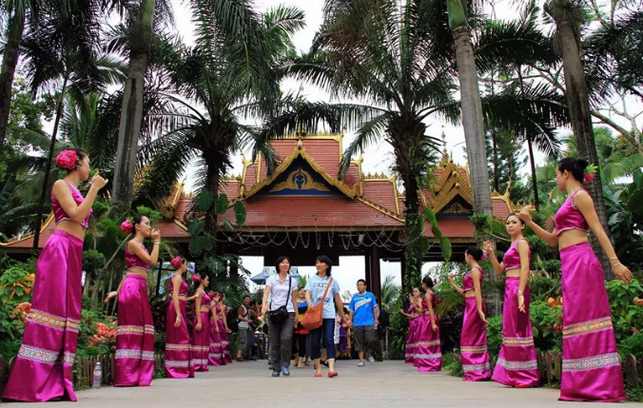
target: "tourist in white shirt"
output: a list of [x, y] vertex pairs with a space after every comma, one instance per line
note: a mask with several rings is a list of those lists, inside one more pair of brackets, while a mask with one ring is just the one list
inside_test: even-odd
[[[289, 367], [292, 348], [293, 329], [296, 322], [295, 318], [296, 292], [298, 285], [298, 280], [288, 275], [292, 264], [287, 256], [280, 256], [276, 262], [277, 274], [270, 276], [266, 282], [266, 286], [263, 297], [261, 319], [265, 318], [268, 313], [270, 353], [270, 361], [272, 365], [272, 377], [279, 377], [282, 373], [285, 377], [290, 375]], [[267, 301], [270, 296], [270, 302]]]

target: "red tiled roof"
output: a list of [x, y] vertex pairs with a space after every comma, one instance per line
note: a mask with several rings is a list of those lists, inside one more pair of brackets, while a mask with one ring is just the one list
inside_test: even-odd
[[394, 186], [390, 180], [368, 180], [363, 183], [364, 187], [363, 195], [368, 199], [393, 212], [397, 213], [397, 209], [395, 201]]

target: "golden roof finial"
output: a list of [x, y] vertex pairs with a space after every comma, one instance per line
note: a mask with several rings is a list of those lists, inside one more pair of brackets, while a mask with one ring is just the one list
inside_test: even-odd
[[441, 164], [445, 164], [449, 162], [449, 155], [447, 149], [446, 139], [446, 135], [444, 130], [444, 126], [442, 126], [442, 131], [441, 136], [443, 143], [443, 154], [441, 162]]

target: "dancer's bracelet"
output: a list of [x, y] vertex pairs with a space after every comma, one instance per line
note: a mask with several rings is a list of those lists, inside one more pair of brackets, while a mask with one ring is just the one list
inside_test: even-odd
[[160, 242], [160, 240], [154, 240], [154, 244], [159, 244]]
[[620, 262], [615, 263], [617, 264], [612, 265], [612, 268], [615, 268], [623, 264]]

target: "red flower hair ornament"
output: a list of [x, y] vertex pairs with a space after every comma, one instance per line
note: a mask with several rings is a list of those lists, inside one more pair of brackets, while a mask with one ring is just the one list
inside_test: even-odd
[[76, 168], [78, 160], [78, 157], [76, 151], [67, 149], [62, 151], [57, 155], [56, 160], [56, 164], [59, 168], [67, 170], [72, 170]]
[[175, 258], [170, 261], [171, 265], [176, 269], [177, 269], [181, 266], [182, 262], [182, 260], [180, 256], [176, 256]]

